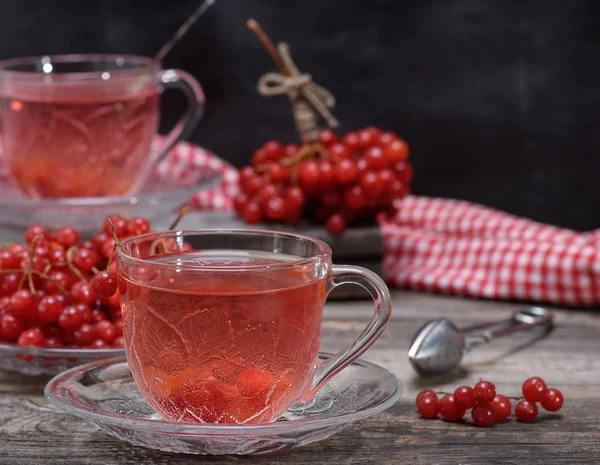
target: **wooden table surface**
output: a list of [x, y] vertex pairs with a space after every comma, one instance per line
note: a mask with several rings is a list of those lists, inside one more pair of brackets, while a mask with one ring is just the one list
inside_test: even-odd
[[[510, 304], [463, 299], [404, 291], [393, 291], [394, 313], [390, 325], [381, 338], [363, 357], [397, 373], [403, 381], [405, 390], [400, 401], [387, 411], [354, 424], [329, 439], [281, 455], [243, 458], [244, 464], [444, 464], [600, 464], [600, 339], [600, 318], [596, 313], [570, 310], [556, 310], [557, 327], [545, 338], [530, 344], [530, 336], [508, 338], [480, 347], [465, 358], [462, 369], [442, 378], [422, 380], [413, 373], [406, 356], [411, 336], [428, 319], [443, 316], [450, 317], [459, 325], [507, 317], [512, 308]], [[99, 432], [96, 427], [51, 407], [41, 393], [48, 378], [31, 378], [0, 371], [0, 464], [38, 465], [127, 464], [163, 464], [214, 463], [216, 459], [163, 453], [130, 445]], [[414, 406], [415, 395], [422, 388], [433, 387], [437, 390], [448, 391], [461, 384], [473, 384], [481, 378], [490, 379], [505, 395], [519, 395], [521, 382], [532, 374], [544, 377], [550, 385], [561, 389], [565, 395], [565, 405], [559, 414], [543, 413], [536, 423], [524, 424], [513, 420], [487, 429], [475, 427], [466, 422], [456, 424], [417, 418]], [[366, 301], [333, 302], [326, 306], [322, 350], [333, 351], [352, 340], [362, 329], [372, 313], [371, 303]], [[237, 457], [218, 458], [218, 463], [240, 463]]]

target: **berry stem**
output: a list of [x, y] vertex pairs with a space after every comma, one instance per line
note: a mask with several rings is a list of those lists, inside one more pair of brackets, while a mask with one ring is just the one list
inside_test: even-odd
[[114, 254], [116, 251], [120, 243], [116, 234], [115, 227], [112, 221], [108, 216], [107, 219], [111, 227], [112, 237], [113, 235], [114, 244], [112, 252], [110, 255], [106, 269], [110, 269], [110, 268]]
[[253, 19], [249, 19], [247, 22], [247, 27], [254, 33], [265, 48], [274, 61], [277, 66], [284, 75], [290, 76], [291, 72], [286, 65], [280, 55], [270, 38], [261, 27], [257, 21]]
[[31, 244], [31, 251], [29, 257], [29, 262], [27, 268], [24, 273], [19, 283], [18, 289], [21, 289], [24, 283], [26, 278], [27, 278], [29, 282], [29, 286], [33, 295], [35, 293], [35, 289], [31, 280], [31, 272], [33, 269], [33, 264], [35, 253], [35, 248], [37, 244], [39, 236], [35, 236]]
[[170, 226], [168, 230], [174, 230], [183, 217], [187, 212], [190, 208], [190, 206], [188, 205], [184, 205], [179, 211], [177, 216]]
[[67, 263], [67, 265], [72, 272], [81, 280], [85, 280], [85, 278], [83, 274], [74, 266], [72, 262], [72, 258], [78, 247], [74, 245], [69, 248], [66, 253]]

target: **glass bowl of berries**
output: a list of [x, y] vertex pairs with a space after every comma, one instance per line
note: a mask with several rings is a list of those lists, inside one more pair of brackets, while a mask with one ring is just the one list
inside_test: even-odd
[[142, 217], [126, 219], [119, 215], [106, 217], [102, 230], [88, 240], [82, 240], [78, 231], [72, 227], [64, 227], [52, 231], [39, 224], [30, 225], [25, 232], [25, 244], [5, 243], [0, 249], [0, 369], [31, 375], [54, 374], [86, 362], [124, 355], [120, 303], [120, 298], [117, 288], [116, 263], [113, 258], [116, 242], [127, 237], [147, 233], [151, 228], [150, 222]]

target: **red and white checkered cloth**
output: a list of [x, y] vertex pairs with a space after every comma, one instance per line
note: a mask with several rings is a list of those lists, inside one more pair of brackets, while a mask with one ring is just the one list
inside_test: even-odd
[[[591, 306], [600, 304], [600, 232], [580, 233], [534, 222], [478, 205], [460, 201], [412, 196], [401, 201], [395, 218], [380, 221], [384, 239], [384, 272], [387, 282], [391, 285], [484, 298], [533, 301], [576, 306]], [[189, 164], [217, 169], [224, 176], [221, 184], [214, 190], [199, 192], [192, 197], [191, 204], [194, 208], [227, 211], [232, 209], [232, 199], [238, 191], [238, 173], [232, 166], [215, 155], [190, 143], [180, 142], [159, 166], [155, 175], [161, 177], [177, 177], [189, 184], [199, 181], [190, 177]]]

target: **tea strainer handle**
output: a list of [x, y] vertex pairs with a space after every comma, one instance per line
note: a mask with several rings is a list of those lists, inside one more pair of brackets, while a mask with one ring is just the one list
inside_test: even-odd
[[391, 317], [391, 299], [389, 291], [383, 280], [375, 273], [362, 267], [346, 265], [333, 265], [329, 291], [340, 285], [347, 284], [355, 284], [364, 288], [373, 298], [375, 305], [375, 311], [371, 321], [355, 341], [320, 364], [315, 375], [308, 397], [310, 397], [327, 383], [333, 377], [356, 359], [374, 343], [385, 329]]

